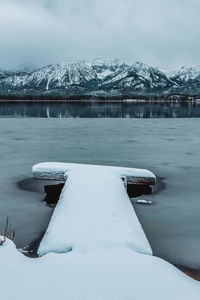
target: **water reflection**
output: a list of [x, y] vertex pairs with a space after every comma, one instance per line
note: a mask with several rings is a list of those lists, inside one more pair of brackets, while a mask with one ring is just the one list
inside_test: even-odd
[[122, 102], [118, 103], [98, 103], [92, 102], [88, 103], [84, 102], [75, 102], [73, 103], [69, 102], [65, 103], [39, 102], [29, 102], [8, 103], [4, 102], [0, 104], [0, 117], [30, 117], [53, 118], [127, 118], [171, 118], [194, 117], [200, 117], [200, 103], [170, 103], [152, 102], [148, 103], [144, 102], [140, 103], [135, 102], [129, 103]]

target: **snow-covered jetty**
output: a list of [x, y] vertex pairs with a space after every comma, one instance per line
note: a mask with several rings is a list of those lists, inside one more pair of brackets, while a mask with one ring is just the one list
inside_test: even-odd
[[41, 255], [51, 252], [63, 253], [72, 249], [86, 251], [115, 248], [120, 247], [127, 246], [136, 251], [147, 254], [152, 254], [150, 246], [135, 213], [128, 197], [125, 186], [127, 181], [128, 183], [155, 184], [155, 175], [149, 170], [114, 167], [62, 163], [41, 163], [33, 167], [33, 174], [35, 179], [44, 179], [63, 180], [67, 179], [54, 213], [40, 246], [38, 252]]

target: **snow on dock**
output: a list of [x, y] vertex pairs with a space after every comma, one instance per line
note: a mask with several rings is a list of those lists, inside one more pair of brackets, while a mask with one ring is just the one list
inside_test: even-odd
[[42, 163], [33, 167], [33, 174], [35, 178], [52, 179], [58, 179], [62, 180], [67, 177], [67, 180], [47, 230], [39, 248], [38, 253], [41, 255], [51, 252], [56, 252], [61, 253], [69, 251], [71, 249], [88, 251], [95, 250], [108, 249], [112, 247], [125, 246], [129, 247], [135, 251], [147, 254], [152, 254], [151, 248], [134, 211], [131, 204], [123, 182], [121, 176], [129, 176], [133, 179], [140, 180], [138, 178], [155, 180], [154, 174], [146, 170], [99, 166], [74, 164], [48, 163]]
[[107, 172], [108, 170], [112, 170], [117, 174], [121, 176], [126, 176], [128, 183], [155, 184], [156, 177], [153, 173], [147, 170], [143, 169], [129, 168], [109, 166], [97, 165], [79, 164], [71, 163], [49, 162], [43, 162], [45, 163], [40, 163], [36, 165], [32, 168], [34, 179], [44, 179], [61, 180], [65, 180], [65, 173], [69, 171], [84, 171], [85, 173], [99, 171], [97, 172], [103, 171]]

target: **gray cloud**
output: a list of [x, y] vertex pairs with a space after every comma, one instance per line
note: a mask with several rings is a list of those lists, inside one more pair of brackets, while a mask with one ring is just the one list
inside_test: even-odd
[[140, 61], [163, 68], [172, 68], [182, 65], [199, 65], [200, 42], [199, 38], [200, 24], [199, 18], [200, 4], [199, 0], [106, 0], [8, 0], [0, 0], [0, 68], [12, 68], [24, 64], [39, 66], [58, 61], [66, 60], [91, 59], [98, 57], [107, 58], [119, 58], [128, 62]]

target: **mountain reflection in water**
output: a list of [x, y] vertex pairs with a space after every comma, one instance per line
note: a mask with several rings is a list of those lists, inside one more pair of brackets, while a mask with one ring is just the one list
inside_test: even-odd
[[185, 103], [179, 103], [147, 102], [107, 102], [105, 103], [95, 102], [24, 102], [0, 102], [0, 117], [20, 117], [53, 118], [124, 118], [179, 118], [200, 117], [200, 103], [193, 103], [189, 102]]

